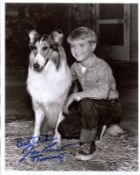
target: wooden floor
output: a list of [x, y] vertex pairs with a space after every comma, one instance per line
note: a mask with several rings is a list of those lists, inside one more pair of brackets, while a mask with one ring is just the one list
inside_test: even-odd
[[[110, 64], [113, 70], [117, 83], [117, 90], [118, 88], [120, 94], [120, 98], [122, 105], [123, 117], [122, 124], [124, 128], [129, 129], [132, 127], [138, 127], [138, 74], [138, 64], [134, 62], [121, 62], [115, 61], [117, 62], [111, 62]], [[30, 98], [26, 91], [26, 83], [27, 71], [27, 67], [23, 66], [15, 65], [11, 66], [11, 64], [6, 66], [6, 121], [15, 120], [23, 120], [21, 119], [28, 120], [32, 120], [33, 118], [33, 113], [31, 107], [31, 103]]]

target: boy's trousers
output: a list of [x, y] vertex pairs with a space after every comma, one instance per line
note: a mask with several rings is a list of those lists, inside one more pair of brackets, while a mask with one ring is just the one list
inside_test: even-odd
[[96, 138], [100, 132], [103, 125], [107, 125], [108, 126], [112, 124], [116, 124], [120, 123], [121, 117], [121, 107], [120, 103], [118, 99], [110, 100], [97, 100], [88, 98], [84, 98], [79, 102], [74, 102], [69, 106], [70, 113], [66, 115], [64, 119], [59, 125], [58, 130], [62, 136], [64, 138], [68, 138], [70, 139], [77, 138], [81, 139], [78, 141], [82, 143], [87, 143], [93, 141], [95, 141]]

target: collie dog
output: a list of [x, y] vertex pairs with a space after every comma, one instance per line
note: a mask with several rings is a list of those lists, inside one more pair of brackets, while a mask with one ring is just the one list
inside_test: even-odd
[[48, 35], [44, 35], [40, 36], [34, 29], [29, 34], [30, 41], [29, 46], [31, 50], [30, 52], [29, 61], [28, 75], [27, 80], [27, 90], [31, 96], [33, 109], [35, 114], [35, 123], [33, 137], [31, 141], [37, 144], [40, 135], [40, 131], [41, 125], [45, 117], [47, 122], [46, 124], [48, 129], [55, 132], [54, 138], [58, 140], [57, 141], [58, 145], [62, 144], [61, 143], [61, 137], [57, 129], [60, 122], [64, 118], [62, 110], [67, 98], [71, 84], [72, 79], [70, 70], [67, 64], [66, 56], [65, 51], [62, 45], [63, 37], [63, 33], [60, 31], [54, 31]]

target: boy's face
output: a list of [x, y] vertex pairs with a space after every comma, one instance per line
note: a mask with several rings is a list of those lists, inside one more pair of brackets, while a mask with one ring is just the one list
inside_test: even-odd
[[88, 57], [92, 56], [93, 52], [93, 48], [91, 44], [90, 45], [89, 41], [83, 40], [79, 41], [73, 41], [71, 44], [71, 52], [72, 54], [78, 62], [81, 62], [86, 60], [87, 58], [88, 60]]

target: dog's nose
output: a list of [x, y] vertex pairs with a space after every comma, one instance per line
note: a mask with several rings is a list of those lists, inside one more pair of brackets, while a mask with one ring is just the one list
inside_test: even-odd
[[36, 69], [40, 68], [39, 67], [39, 64], [37, 63], [36, 63], [32, 66]]

